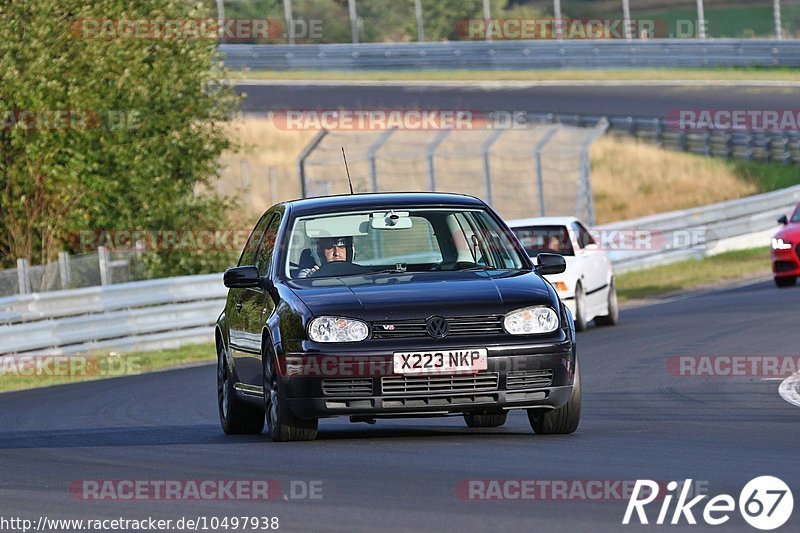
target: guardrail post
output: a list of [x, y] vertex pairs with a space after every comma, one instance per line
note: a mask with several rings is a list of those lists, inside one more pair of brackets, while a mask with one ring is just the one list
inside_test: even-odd
[[302, 151], [298, 157], [298, 174], [301, 186], [301, 198], [307, 198], [307, 187], [305, 167], [305, 161], [318, 146], [326, 135], [328, 134], [328, 130], [324, 129], [319, 131], [311, 141]]
[[395, 129], [393, 128], [385, 131], [379, 138], [368, 150], [368, 157], [370, 164], [370, 178], [372, 186], [372, 192], [379, 192], [377, 177], [376, 155], [378, 150], [387, 142], [390, 136], [394, 133]]
[[101, 281], [101, 285], [104, 286], [111, 284], [111, 279], [110, 264], [108, 249], [104, 246], [99, 246], [98, 249], [98, 256], [100, 275]]
[[483, 170], [485, 183], [486, 199], [487, 204], [492, 205], [493, 203], [493, 195], [490, 165], [490, 153], [491, 147], [505, 131], [505, 129], [501, 128], [495, 130], [483, 144], [482, 149]]
[[556, 124], [549, 127], [534, 147], [534, 153], [535, 167], [539, 205], [540, 216], [545, 216], [544, 183], [543, 174], [541, 153], [544, 147], [549, 141], [554, 134], [558, 131], [560, 125]]
[[62, 289], [66, 289], [70, 287], [71, 283], [71, 268], [69, 258], [69, 253], [61, 251], [58, 255], [58, 260], [61, 284]]
[[19, 290], [19, 294], [27, 294], [31, 293], [31, 286], [29, 270], [29, 264], [27, 258], [17, 258], [17, 270]]
[[444, 129], [439, 132], [431, 143], [426, 148], [426, 153], [428, 165], [429, 189], [432, 193], [436, 191], [435, 166], [435, 152], [452, 130]]

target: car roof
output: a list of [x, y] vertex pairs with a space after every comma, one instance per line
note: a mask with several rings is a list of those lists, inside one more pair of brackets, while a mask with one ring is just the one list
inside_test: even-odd
[[413, 192], [404, 192], [400, 193], [364, 193], [327, 196], [294, 200], [282, 203], [291, 208], [294, 215], [304, 215], [341, 209], [346, 210], [384, 208], [453, 206], [486, 208], [486, 204], [478, 198], [466, 195], [447, 193]]
[[516, 227], [533, 226], [568, 226], [575, 222], [581, 222], [579, 219], [573, 216], [554, 216], [552, 217], [541, 217], [518, 219], [507, 221], [508, 226], [512, 228]]

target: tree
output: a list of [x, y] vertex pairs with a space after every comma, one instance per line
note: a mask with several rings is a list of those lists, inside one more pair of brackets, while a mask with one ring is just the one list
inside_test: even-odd
[[[11, 265], [16, 257], [27, 257], [34, 262], [52, 262], [60, 249], [79, 247], [75, 236], [84, 230], [206, 228], [224, 225], [222, 201], [211, 195], [195, 195], [195, 190], [217, 174], [219, 153], [231, 146], [223, 128], [235, 111], [239, 100], [230, 88], [221, 83], [224, 75], [213, 38], [196, 38], [184, 32], [173, 32], [168, 39], [156, 20], [193, 20], [205, 18], [216, 20], [216, 14], [208, 3], [191, 5], [184, 0], [140, 0], [130, 4], [112, 0], [38, 0], [34, 2], [0, 2], [0, 192], [0, 264]], [[209, 270], [201, 265], [210, 257], [198, 257], [193, 267], [184, 255], [162, 251], [155, 262], [168, 272], [171, 265]], [[132, 33], [132, 24], [138, 24], [139, 34]]]

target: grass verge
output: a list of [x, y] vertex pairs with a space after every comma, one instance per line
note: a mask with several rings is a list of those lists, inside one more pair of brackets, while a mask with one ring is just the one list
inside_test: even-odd
[[213, 363], [216, 357], [213, 342], [183, 346], [179, 348], [152, 351], [80, 356], [33, 356], [32, 358], [24, 356], [6, 356], [0, 359], [0, 392], [7, 392], [63, 384], [134, 375], [199, 363]]
[[492, 70], [394, 71], [285, 71], [239, 70], [231, 72], [230, 79], [287, 80], [398, 81], [417, 81], [665, 81], [686, 80], [709, 81], [800, 81], [800, 70], [787, 68], [746, 68], [676, 69], [670, 68], [654, 69], [617, 69], [605, 70], [555, 69], [503, 71]]
[[695, 289], [705, 285], [746, 276], [770, 273], [770, 255], [769, 248], [764, 247], [728, 252], [698, 260], [689, 260], [669, 265], [656, 267], [634, 272], [624, 273], [616, 276], [617, 291], [620, 301], [650, 297], [681, 290]]

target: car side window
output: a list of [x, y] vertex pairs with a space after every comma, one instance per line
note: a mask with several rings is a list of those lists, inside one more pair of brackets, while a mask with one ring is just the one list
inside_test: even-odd
[[596, 244], [594, 239], [586, 228], [582, 224], [577, 222], [572, 222], [572, 228], [575, 233], [579, 248], [584, 249], [588, 245], [592, 244]]
[[256, 255], [255, 265], [257, 268], [260, 276], [265, 276], [269, 270], [274, 250], [281, 218], [280, 214], [276, 214], [271, 220], [267, 227]]
[[254, 229], [248, 238], [241, 255], [237, 266], [244, 266], [253, 265], [257, 248], [265, 229], [275, 213], [265, 213], [256, 225]]

